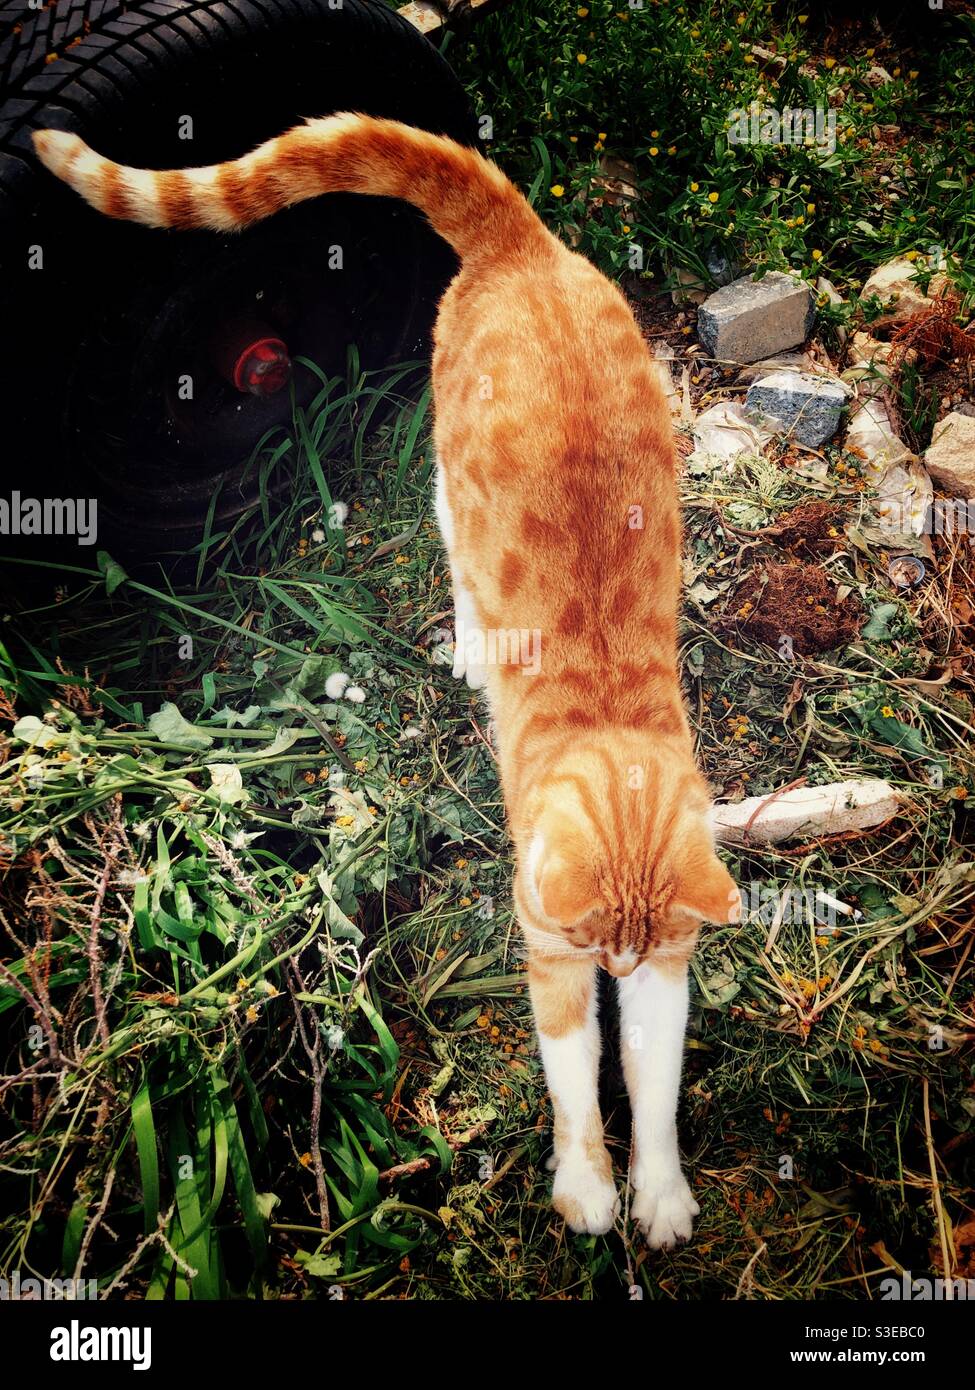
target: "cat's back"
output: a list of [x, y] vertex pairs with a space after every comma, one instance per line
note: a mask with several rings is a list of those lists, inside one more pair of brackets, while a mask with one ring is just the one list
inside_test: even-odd
[[556, 493], [569, 491], [574, 511], [582, 506], [589, 514], [627, 502], [666, 509], [673, 505], [675, 459], [669, 411], [653, 370], [648, 349], [623, 295], [587, 261], [552, 239], [521, 254], [462, 270], [444, 296], [437, 323], [434, 360], [435, 428], [437, 451], [449, 482], [452, 474], [472, 502], [490, 499], [506, 514], [522, 498], [539, 504], [541, 488], [558, 513]]

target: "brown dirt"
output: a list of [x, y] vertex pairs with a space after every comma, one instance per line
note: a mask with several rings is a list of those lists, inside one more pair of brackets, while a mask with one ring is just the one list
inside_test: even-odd
[[819, 567], [800, 563], [784, 564], [769, 562], [749, 575], [739, 587], [727, 606], [722, 620], [725, 625], [736, 627], [755, 641], [781, 650], [783, 638], [790, 638], [794, 653], [808, 655], [833, 650], [855, 639], [866, 617], [858, 596], [852, 593], [840, 604], [837, 600], [835, 587]]
[[803, 504], [784, 515], [771, 527], [767, 528], [766, 535], [775, 539], [776, 544], [785, 549], [802, 553], [819, 554], [832, 552], [843, 535], [845, 511], [841, 506], [823, 501], [812, 501]]

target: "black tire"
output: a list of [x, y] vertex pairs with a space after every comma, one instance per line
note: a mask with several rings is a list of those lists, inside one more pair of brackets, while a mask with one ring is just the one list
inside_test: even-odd
[[[75, 130], [101, 152], [126, 164], [180, 168], [233, 158], [305, 117], [347, 108], [387, 116], [473, 143], [475, 127], [461, 86], [431, 44], [380, 0], [258, 0], [150, 0], [127, 8], [115, 0], [60, 0], [31, 19], [17, 6], [18, 31], [0, 38], [0, 368], [6, 385], [1, 495], [98, 497], [99, 542], [136, 553], [185, 549], [196, 539], [212, 495], [219, 493], [218, 518], [227, 520], [251, 502], [254, 472], [244, 473], [251, 450], [268, 429], [291, 420], [290, 390], [263, 398], [242, 394], [217, 374], [210, 345], [217, 325], [257, 313], [297, 356], [306, 356], [329, 373], [343, 370], [347, 343], [356, 340], [365, 368], [424, 353], [434, 307], [457, 262], [415, 210], [390, 200], [332, 196], [298, 206], [236, 236], [158, 231], [103, 219], [34, 160], [29, 131], [46, 125]], [[292, 384], [299, 404], [311, 398], [321, 382], [296, 364]], [[328, 273], [327, 247], [343, 246], [342, 275]], [[179, 401], [175, 384], [189, 375], [194, 400]], [[192, 117], [192, 139], [180, 138], [180, 117]], [[30, 269], [31, 247], [42, 249], [43, 269]]]

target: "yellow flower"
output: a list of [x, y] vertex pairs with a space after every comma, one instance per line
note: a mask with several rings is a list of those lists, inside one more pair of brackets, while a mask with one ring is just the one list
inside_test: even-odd
[[344, 815], [336, 818], [336, 824], [346, 828], [352, 826], [354, 823], [354, 818], [349, 815]]
[[631, 230], [630, 226], [624, 223], [622, 226], [622, 232], [627, 235]]
[[608, 137], [607, 138], [607, 133], [603, 132], [599, 132], [597, 135], [597, 139], [601, 141], [605, 141]]
[[677, 146], [669, 146], [667, 153], [672, 156], [677, 153]]
[[801, 14], [797, 16], [797, 21], [799, 25], [805, 25], [808, 20], [808, 14]]
[[650, 135], [651, 135], [651, 139], [655, 139], [659, 137], [659, 130], [651, 130]]
[[919, 70], [909, 70], [908, 76], [912, 80], [916, 79], [919, 75]]
[[693, 182], [689, 185], [691, 193], [697, 193], [699, 190], [699, 185], [697, 182]]
[[655, 157], [659, 154], [659, 150], [657, 146], [651, 146], [649, 149], [649, 154]]
[[862, 111], [865, 113], [869, 113], [873, 112], [875, 106], [871, 103], [865, 103], [862, 107]]
[[569, 138], [570, 143], [574, 144], [578, 142], [578, 137], [572, 134]]
[[588, 17], [589, 11], [588, 7], [579, 7], [577, 10], [577, 16], [580, 18], [584, 18]]
[[882, 716], [885, 718], [894, 718], [894, 712], [892, 708], [888, 706], [884, 706], [881, 711]]
[[587, 61], [587, 55], [583, 53], [576, 54], [578, 64], [579, 63], [584, 65]]
[[719, 199], [719, 194], [716, 192], [712, 192], [708, 194], [708, 201], [712, 204], [716, 204]]
[[565, 191], [564, 186], [560, 184], [556, 184], [551, 187], [550, 192], [554, 197], [559, 198], [563, 197]]
[[807, 214], [811, 215], [815, 213], [816, 209], [816, 204], [811, 202], [806, 204], [806, 210]]
[[821, 260], [823, 254], [821, 250], [816, 249], [812, 251], [811, 255], [813, 260], [817, 261]]
[[824, 65], [827, 69], [831, 69], [835, 66], [836, 62], [835, 58], [829, 57], [824, 60]]
[[912, 261], [917, 258], [918, 254], [917, 250], [911, 250], [903, 254], [905, 258]]

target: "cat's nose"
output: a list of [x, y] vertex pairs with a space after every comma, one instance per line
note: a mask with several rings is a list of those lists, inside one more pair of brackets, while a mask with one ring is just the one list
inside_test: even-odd
[[626, 978], [631, 974], [639, 962], [637, 954], [631, 948], [619, 953], [604, 951], [602, 956], [601, 963], [608, 973], [617, 978]]

